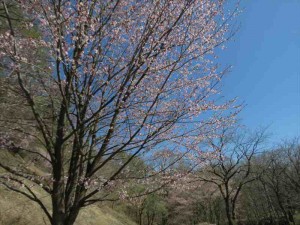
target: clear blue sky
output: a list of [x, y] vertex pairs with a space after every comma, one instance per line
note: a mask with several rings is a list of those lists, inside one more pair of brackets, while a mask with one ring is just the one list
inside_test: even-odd
[[223, 92], [226, 97], [233, 97], [237, 96], [240, 102], [245, 102], [246, 106], [240, 115], [243, 124], [254, 130], [257, 127], [270, 125], [269, 132], [273, 133], [272, 140], [276, 142], [282, 139], [296, 136], [300, 136], [300, 0], [242, 0], [241, 5], [243, 8], [243, 12], [237, 19], [240, 24], [240, 28], [232, 41], [227, 46], [228, 48], [221, 54], [221, 63], [227, 65], [229, 64], [233, 66], [232, 72], [228, 74], [223, 84]]

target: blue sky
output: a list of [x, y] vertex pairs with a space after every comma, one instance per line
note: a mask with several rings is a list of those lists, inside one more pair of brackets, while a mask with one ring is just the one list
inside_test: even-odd
[[232, 73], [227, 75], [223, 84], [223, 94], [227, 97], [233, 97], [237, 96], [240, 102], [245, 102], [246, 106], [239, 116], [244, 124], [252, 130], [260, 126], [269, 126], [269, 132], [273, 133], [272, 140], [276, 142], [282, 139], [300, 136], [300, 0], [242, 0], [241, 4], [243, 11], [236, 20], [240, 23], [240, 28], [231, 42], [227, 45], [227, 49], [221, 54], [221, 63], [224, 65], [233, 65]]

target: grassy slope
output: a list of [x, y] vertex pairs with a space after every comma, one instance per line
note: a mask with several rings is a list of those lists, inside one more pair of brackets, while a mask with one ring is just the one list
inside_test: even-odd
[[[46, 217], [43, 213], [39, 206], [35, 203], [29, 200], [25, 197], [19, 194], [7, 190], [0, 186], [0, 225], [29, 225], [27, 224], [42, 225], [49, 224]], [[86, 208], [81, 211], [75, 225], [137, 225], [133, 222], [123, 214], [113, 210], [106, 206], [91, 206]], [[14, 156], [7, 152], [0, 149], [0, 160], [4, 160], [7, 162], [11, 162], [18, 163], [22, 161], [22, 158], [18, 156]], [[39, 188], [35, 188], [34, 190], [37, 195], [42, 198], [44, 203], [48, 206], [52, 205], [51, 204], [49, 196]], [[37, 173], [42, 173], [37, 167], [31, 166], [33, 170]], [[5, 172], [0, 169], [0, 175]]]
[[[49, 224], [46, 218], [43, 213], [37, 205], [23, 197], [17, 194], [7, 191], [0, 189], [0, 225], [26, 225], [30, 224], [41, 225]], [[135, 223], [131, 221], [124, 215], [115, 211], [108, 207], [91, 206], [91, 207], [82, 210], [76, 222], [77, 225], [135, 225]]]

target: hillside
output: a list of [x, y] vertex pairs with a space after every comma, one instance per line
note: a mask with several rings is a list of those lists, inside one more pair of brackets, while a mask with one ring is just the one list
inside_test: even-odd
[[[29, 224], [42, 225], [49, 224], [46, 218], [41, 211], [37, 205], [23, 197], [17, 194], [0, 189], [0, 225], [25, 225]], [[135, 223], [131, 221], [126, 216], [121, 213], [115, 211], [108, 207], [92, 206], [82, 210], [76, 223], [74, 224], [79, 225], [135, 225]]]
[[[21, 195], [8, 190], [1, 186], [0, 187], [0, 225], [26, 225], [30, 224], [41, 225], [49, 224], [46, 217], [43, 213], [39, 206], [25, 197]], [[75, 224], [78, 225], [136, 225], [131, 220], [122, 213], [116, 211], [107, 206], [103, 205], [95, 205], [86, 208], [82, 210]], [[22, 158], [17, 154], [15, 155], [11, 154], [4, 150], [0, 150], [0, 159], [9, 162], [13, 162], [17, 163], [22, 161]], [[34, 190], [36, 194], [42, 198], [46, 205], [50, 206], [51, 203], [48, 195], [39, 188], [35, 188]], [[31, 169], [37, 172], [42, 172], [36, 167], [31, 165]], [[0, 175], [4, 173], [4, 171], [0, 169]]]
[[[23, 197], [17, 194], [0, 189], [0, 225], [25, 225], [29, 224], [42, 225], [49, 224], [46, 218], [41, 211], [37, 205]], [[124, 215], [115, 211], [108, 207], [92, 206], [82, 210], [76, 223], [74, 224], [79, 225], [135, 225], [135, 223], [131, 221]]]

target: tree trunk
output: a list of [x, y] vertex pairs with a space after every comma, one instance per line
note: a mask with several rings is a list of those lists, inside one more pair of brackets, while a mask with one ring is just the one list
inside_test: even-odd
[[232, 202], [231, 213], [231, 217], [234, 222], [236, 220], [235, 209], [235, 204], [236, 203]]
[[70, 213], [66, 222], [65, 221], [65, 225], [73, 225], [75, 222], [78, 216], [79, 212], [79, 208], [77, 209], [76, 209]]
[[291, 207], [291, 203], [290, 200], [287, 199], [287, 203], [288, 207], [287, 206], [287, 211], [289, 222], [293, 224], [294, 225], [295, 225], [295, 224], [294, 215], [293, 217], [294, 213], [293, 207]]
[[225, 198], [225, 204], [226, 214], [228, 222], [228, 225], [234, 225], [233, 221], [231, 215], [232, 217], [230, 210], [230, 202], [229, 198]]
[[55, 216], [53, 215], [52, 221], [52, 225], [65, 225], [65, 216], [66, 215], [62, 214], [57, 215], [59, 214], [55, 215]]
[[54, 192], [52, 195], [52, 211], [53, 209], [52, 218], [52, 225], [65, 225], [65, 223], [64, 223], [66, 218], [64, 200], [63, 195], [63, 191], [60, 185], [55, 185], [55, 187], [53, 191]]
[[62, 189], [57, 189], [57, 191], [56, 193], [52, 195], [52, 205], [53, 207], [52, 220], [51, 224], [54, 225], [73, 225], [79, 213], [80, 207], [77, 205], [75, 205], [70, 208], [66, 209], [64, 199], [64, 191], [63, 193]]
[[288, 215], [286, 211], [284, 206], [283, 205], [282, 200], [281, 202], [281, 197], [278, 191], [275, 191], [276, 199], [277, 197], [278, 204], [281, 210], [281, 212], [283, 215], [287, 223], [289, 220]]
[[55, 218], [53, 215], [52, 223], [50, 224], [55, 225], [72, 225], [74, 224], [79, 213], [79, 209], [77, 210], [76, 210], [72, 212], [68, 215], [63, 213], [60, 214], [55, 216]]
[[139, 212], [138, 216], [140, 217], [138, 219], [139, 223], [137, 224], [142, 225], [143, 223], [143, 218], [142, 217], [143, 213], [143, 209], [140, 209]]

